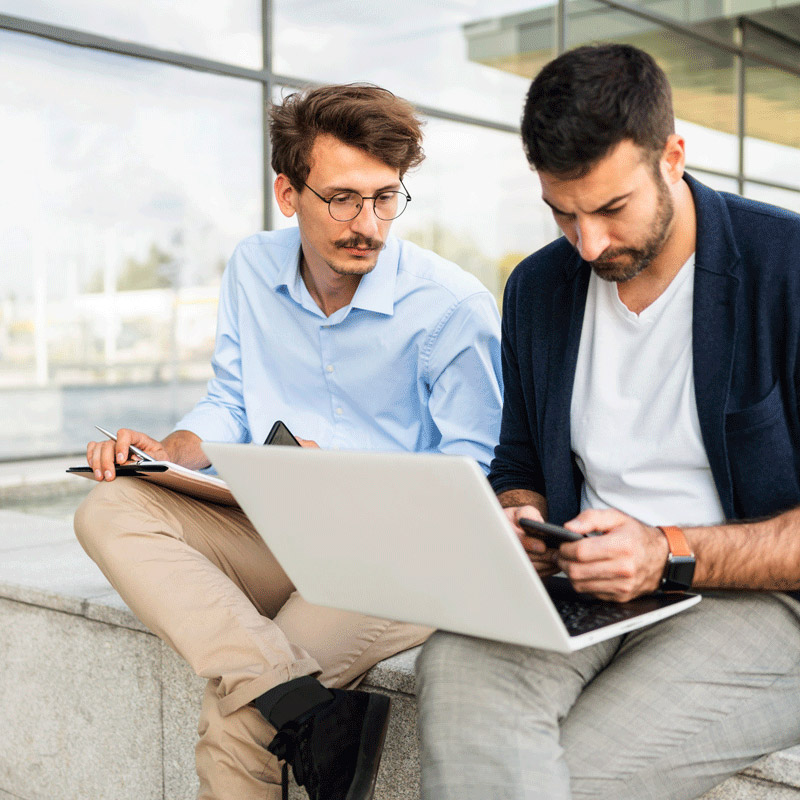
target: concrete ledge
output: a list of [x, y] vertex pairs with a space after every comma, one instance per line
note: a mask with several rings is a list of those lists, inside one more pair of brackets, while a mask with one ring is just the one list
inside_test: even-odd
[[[198, 711], [205, 682], [135, 618], [75, 541], [70, 522], [0, 510], [0, 666], [3, 688], [0, 698], [0, 800], [194, 800], [197, 789], [193, 754]], [[378, 780], [377, 800], [417, 800], [419, 771], [415, 716], [414, 649], [378, 664], [365, 678], [364, 687], [393, 697], [389, 734]], [[705, 794], [701, 800], [800, 800], [800, 746], [771, 755]], [[305, 799], [305, 793], [294, 789], [293, 800]]]
[[[0, 693], [0, 799], [29, 800], [193, 800], [197, 792], [194, 758], [197, 718], [205, 683], [182, 660], [139, 622], [76, 542], [69, 522], [0, 510], [0, 672], [5, 690]], [[417, 650], [403, 653], [376, 666], [365, 678], [364, 687], [393, 697], [389, 734], [379, 774], [377, 800], [413, 800], [418, 797], [419, 769], [415, 727], [414, 670]], [[292, 799], [301, 800], [307, 795], [295, 787]]]

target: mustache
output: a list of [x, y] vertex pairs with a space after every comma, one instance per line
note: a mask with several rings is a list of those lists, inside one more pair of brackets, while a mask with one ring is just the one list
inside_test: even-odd
[[641, 251], [634, 248], [617, 248], [619, 249], [605, 251], [599, 258], [589, 263], [592, 265], [598, 265], [600, 266], [611, 263], [617, 258], [623, 256], [638, 257], [641, 255]]
[[381, 250], [384, 246], [384, 242], [379, 239], [359, 235], [344, 239], [337, 240], [334, 244], [338, 248], [364, 248], [372, 250]]

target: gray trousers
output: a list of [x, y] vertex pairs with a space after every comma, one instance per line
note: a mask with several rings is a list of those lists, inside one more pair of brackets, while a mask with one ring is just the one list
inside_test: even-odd
[[708, 592], [697, 606], [654, 625], [568, 655], [439, 632], [426, 643], [417, 665], [423, 800], [554, 800], [570, 798], [621, 800], [692, 799], [765, 754], [800, 742], [800, 603], [778, 593]]

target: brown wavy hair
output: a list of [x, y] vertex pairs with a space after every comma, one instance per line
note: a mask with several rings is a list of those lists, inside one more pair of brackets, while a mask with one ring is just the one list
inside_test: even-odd
[[419, 165], [423, 159], [421, 122], [410, 103], [377, 86], [360, 84], [328, 85], [292, 93], [280, 103], [270, 106], [271, 165], [276, 174], [285, 173], [296, 190], [301, 191], [310, 171], [310, 154], [317, 134], [330, 134], [346, 144], [361, 149], [391, 167], [398, 169], [401, 178], [411, 168]]

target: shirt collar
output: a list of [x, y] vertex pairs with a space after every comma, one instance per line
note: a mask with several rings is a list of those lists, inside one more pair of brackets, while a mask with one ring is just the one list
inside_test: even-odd
[[[376, 265], [371, 272], [363, 276], [349, 307], [389, 315], [393, 315], [395, 289], [399, 265], [400, 247], [397, 238], [390, 235], [387, 239], [384, 248], [379, 255]], [[301, 244], [299, 230], [295, 228], [295, 237], [293, 246], [287, 247], [283, 259], [278, 266], [278, 270], [273, 283], [273, 290], [284, 289], [295, 302], [303, 306], [303, 284], [299, 269]]]
[[400, 249], [398, 241], [395, 237], [390, 235], [387, 239], [384, 248], [379, 255], [376, 265], [371, 272], [363, 276], [361, 280], [351, 303], [351, 307], [392, 316], [394, 307], [394, 299], [399, 263]]
[[278, 268], [271, 286], [275, 290], [285, 287], [290, 295], [297, 301], [296, 291], [297, 283], [300, 278], [299, 270], [300, 244], [299, 228], [292, 229], [292, 235], [287, 247], [283, 248], [283, 259], [276, 259], [276, 264]]

